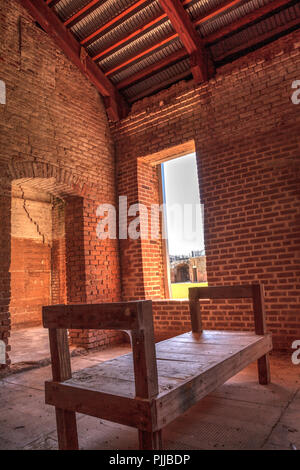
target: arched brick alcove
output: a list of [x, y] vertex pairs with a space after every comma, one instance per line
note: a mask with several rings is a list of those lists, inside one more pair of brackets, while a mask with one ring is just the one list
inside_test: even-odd
[[[0, 181], [1, 188], [0, 209], [3, 226], [0, 249], [3, 260], [0, 271], [0, 276], [3, 294], [1, 299], [0, 322], [0, 338], [6, 342], [8, 355], [10, 350], [9, 339], [13, 316], [11, 314], [13, 307], [16, 318], [19, 292], [15, 272], [18, 271], [22, 286], [25, 281], [24, 269], [16, 269], [16, 253], [20, 254], [24, 261], [25, 252], [21, 245], [36, 257], [40, 266], [42, 260], [51, 273], [49, 302], [46, 302], [46, 296], [39, 296], [47, 303], [92, 303], [104, 301], [119, 301], [119, 283], [110, 282], [112, 272], [118, 280], [118, 258], [117, 246], [112, 246], [112, 240], [100, 246], [96, 234], [96, 209], [100, 201], [94, 188], [83, 178], [74, 176], [69, 170], [56, 167], [49, 164], [30, 162], [19, 162], [18, 164], [2, 167]], [[71, 342], [79, 346], [92, 348], [123, 341], [123, 333], [71, 330], [70, 335]], [[20, 222], [18, 227], [12, 228], [18, 209], [29, 226], [28, 233], [23, 237], [24, 225]], [[44, 282], [41, 278], [37, 284], [37, 289], [47, 283], [47, 269], [43, 269]], [[41, 306], [36, 310], [33, 324], [37, 324], [41, 319]], [[49, 216], [49, 207], [51, 207], [51, 231], [45, 218]], [[42, 214], [37, 214], [36, 205], [43, 206]], [[24, 325], [31, 319], [23, 315]], [[108, 266], [107, 262], [109, 255], [111, 264]], [[29, 297], [25, 291], [24, 300]], [[7, 355], [7, 365], [11, 364]], [[33, 242], [34, 250], [29, 244]], [[50, 199], [44, 199], [46, 194]], [[26, 243], [21, 239], [26, 237]]]

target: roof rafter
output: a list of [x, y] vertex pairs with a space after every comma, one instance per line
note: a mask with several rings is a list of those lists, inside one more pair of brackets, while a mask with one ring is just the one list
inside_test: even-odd
[[209, 75], [209, 62], [208, 53], [205, 48], [202, 40], [188, 14], [179, 0], [158, 0], [170, 20], [173, 27], [191, 58], [191, 67], [194, 78], [197, 83], [208, 80]]
[[54, 12], [48, 7], [44, 0], [18, 0], [21, 4], [52, 38], [55, 42], [63, 51], [66, 55], [88, 78], [96, 87], [101, 94], [105, 99], [107, 112], [111, 120], [118, 120], [124, 116], [127, 108], [125, 101], [115, 87], [99, 68], [91, 59], [86, 52], [61, 22]]
[[226, 54], [223, 54], [217, 57], [216, 60], [220, 65], [229, 61], [231, 61], [240, 56], [244, 55], [258, 46], [262, 43], [264, 44], [273, 39], [289, 32], [300, 27], [300, 18], [296, 18], [283, 25], [278, 26], [274, 29], [267, 32], [260, 36], [254, 38], [250, 40], [247, 44], [243, 44], [236, 47]]
[[[157, 24], [161, 21], [168, 18], [166, 13], [163, 13], [158, 15], [154, 18], [147, 22], [142, 26], [128, 35], [113, 44], [106, 49], [104, 50], [99, 51], [93, 58], [95, 61], [99, 59], [108, 53], [113, 51], [113, 50], [117, 48], [131, 39], [146, 31]], [[193, 1], [191, 0], [183, 0], [181, 5], [187, 5]], [[242, 1], [240, 0], [233, 0], [236, 1]]]
[[86, 16], [91, 13], [107, 0], [92, 0], [85, 6], [78, 11], [65, 21], [64, 24], [66, 26], [71, 27], [78, 23], [82, 19]]
[[[203, 38], [204, 44], [208, 45], [222, 39], [227, 36], [234, 34], [244, 27], [247, 27], [248, 25], [260, 20], [264, 17], [270, 14], [276, 13], [278, 10], [288, 6], [293, 3], [296, 3], [295, 0], [274, 0], [271, 3], [259, 8], [240, 19]], [[220, 7], [215, 8], [206, 14], [201, 16], [193, 21], [196, 26], [227, 10], [241, 2], [241, 0], [231, 0], [226, 2]], [[118, 89], [124, 88], [140, 80], [145, 77], [148, 76], [152, 66], [150, 66], [145, 69], [123, 80], [117, 85]], [[156, 69], [152, 71], [157, 71], [170, 65], [174, 62], [174, 53], [154, 65]], [[105, 72], [108, 75], [128, 64], [129, 60], [127, 62], [118, 66], [111, 71]], [[179, 58], [184, 56], [184, 49], [182, 49], [177, 52]], [[142, 56], [148, 53], [150, 49], [148, 49], [139, 55]], [[169, 36], [166, 41], [170, 41], [174, 39], [174, 36]], [[160, 42], [156, 45], [151, 48], [153, 49], [160, 46]], [[261, 38], [257, 38], [254, 42], [259, 42]], [[244, 44], [242, 48], [246, 48]], [[132, 62], [135, 58], [129, 61]]]
[[46, 0], [46, 4], [50, 7], [54, 7], [57, 3], [59, 3], [60, 0]]
[[123, 18], [124, 18], [136, 10], [144, 5], [149, 0], [138, 0], [138, 1], [123, 11], [106, 23], [98, 28], [97, 30], [92, 33], [82, 40], [80, 44], [85, 45], [93, 40], [96, 40], [100, 34], [115, 24]]
[[[296, 0], [273, 0], [272, 2], [265, 5], [257, 9], [243, 17], [209, 35], [204, 38], [205, 44], [212, 44], [230, 35], [235, 33], [239, 30], [261, 20], [262, 18], [271, 14], [275, 14], [278, 9], [286, 8], [290, 5], [297, 3]], [[195, 22], [197, 25], [197, 20]]]
[[189, 55], [184, 48], [182, 48], [159, 61], [145, 68], [133, 75], [128, 77], [121, 81], [116, 85], [118, 89], [122, 89], [127, 87], [148, 77], [153, 73], [160, 71], [165, 67], [177, 62], [187, 56]]

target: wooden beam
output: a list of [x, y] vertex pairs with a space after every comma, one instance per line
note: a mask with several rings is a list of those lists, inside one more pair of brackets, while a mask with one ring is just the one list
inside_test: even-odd
[[106, 49], [103, 50], [96, 54], [91, 58], [95, 61], [99, 60], [102, 57], [134, 38], [151, 27], [158, 23], [165, 18], [166, 18], [166, 14], [163, 14], [158, 16], [138, 29], [134, 31], [130, 34], [126, 36], [122, 39], [116, 42]]
[[285, 34], [300, 27], [300, 18], [295, 18], [287, 23], [252, 39], [245, 43], [240, 45], [224, 54], [217, 56], [215, 60], [218, 65], [219, 66], [225, 63], [230, 62], [254, 49], [254, 48], [261, 47], [267, 43], [275, 39], [280, 36]]
[[273, 0], [272, 2], [260, 8], [259, 8], [243, 17], [209, 35], [204, 38], [204, 44], [212, 44], [228, 36], [233, 34], [242, 29], [249, 26], [254, 23], [260, 20], [265, 16], [276, 13], [276, 11], [295, 3], [295, 1], [283, 0]]
[[55, 406], [56, 408], [63, 409], [72, 412], [77, 412], [133, 427], [137, 427], [146, 431], [152, 431], [151, 403], [147, 400], [142, 400], [117, 395], [118, 390], [114, 395], [77, 386], [71, 383], [63, 383], [46, 381], [45, 384], [45, 400], [46, 404]]
[[[138, 29], [134, 31], [120, 40], [108, 47], [107, 49], [100, 51], [93, 58], [94, 61], [98, 60], [102, 57], [111, 52], [122, 45], [140, 34], [145, 31], [146, 31], [157, 24], [164, 19], [167, 19], [167, 13], [162, 13], [164, 14], [160, 14], [146, 23]], [[182, 3], [184, 5], [190, 4], [192, 0], [183, 0]]]
[[43, 324], [45, 328], [87, 329], [107, 329], [128, 330], [139, 329], [139, 308], [146, 308], [148, 304], [151, 306], [151, 301], [133, 301], [131, 302], [119, 302], [113, 303], [91, 304], [59, 305], [47, 306], [43, 307]]
[[220, 14], [225, 12], [231, 8], [235, 6], [237, 6], [242, 3], [243, 0], [228, 0], [224, 2], [223, 3], [223, 4], [216, 7], [212, 9], [204, 15], [202, 15], [192, 22], [196, 26], [197, 26], [219, 15]]
[[190, 298], [195, 299], [219, 299], [248, 298], [252, 298], [252, 285], [235, 285], [233, 286], [225, 286], [203, 287], [204, 288], [195, 287], [189, 288], [189, 294]]
[[209, 76], [208, 67], [208, 54], [204, 46], [202, 39], [197, 32], [195, 27], [188, 14], [179, 0], [159, 0], [160, 3], [165, 12], [168, 16], [174, 29], [177, 33], [191, 58], [191, 68], [196, 84], [207, 80]]
[[62, 0], [46, 0], [46, 4], [50, 7], [54, 7], [57, 3], [60, 3], [58, 2]]
[[[69, 379], [72, 377], [70, 356], [67, 330], [63, 329], [49, 329], [49, 340], [51, 355], [52, 375], [54, 381], [64, 381]], [[63, 408], [56, 407], [56, 418], [59, 449], [64, 450], [79, 449], [78, 440], [76, 418], [75, 412], [66, 410]]]
[[[256, 11], [210, 35], [202, 39], [203, 43], [206, 45], [213, 43], [217, 39], [221, 39], [231, 32], [234, 34], [237, 30], [246, 25], [255, 18], [260, 18], [284, 5], [293, 3], [296, 1], [276, 0], [271, 4], [267, 5]], [[243, 0], [228, 0], [220, 6], [211, 10], [193, 21], [194, 26], [199, 25], [213, 18], [235, 6], [238, 6]], [[133, 62], [138, 59], [159, 48], [163, 44], [160, 42], [122, 63], [112, 69], [107, 71], [106, 74], [108, 76]], [[103, 56], [112, 51], [116, 48], [129, 40], [137, 34], [148, 28], [147, 23], [139, 30], [124, 38], [119, 42], [100, 52], [93, 57], [93, 60], [98, 60]], [[179, 36], [177, 32], [164, 39], [163, 43], [165, 44]], [[167, 66], [167, 58], [162, 61], [162, 67]], [[132, 84], [140, 79], [135, 80], [135, 76], [132, 76]], [[170, 62], [173, 61], [172, 56], [170, 56]], [[149, 27], [152, 26], [153, 23], [149, 23]], [[183, 4], [187, 3], [187, 0], [183, 2]], [[159, 20], [163, 19], [159, 16]]]
[[175, 33], [165, 38], [161, 41], [157, 43], [136, 55], [130, 58], [124, 62], [105, 72], [105, 75], [108, 76], [114, 73], [128, 65], [138, 59], [154, 51], [170, 42], [174, 39], [178, 37], [178, 33]]
[[[118, 89], [124, 88], [145, 78], [155, 72], [168, 66], [186, 56], [185, 49], [181, 49], [158, 62], [129, 77], [116, 85]], [[164, 14], [157, 17], [150, 22], [146, 24], [138, 30], [135, 31], [118, 42], [112, 45], [108, 48], [96, 54], [92, 59], [96, 61], [107, 54], [149, 28], [167, 16], [165, 12]], [[194, 21], [194, 25], [199, 25], [225, 11], [239, 4], [243, 0], [227, 0], [220, 8], [220, 6], [211, 10]], [[191, 0], [185, 0], [181, 3], [184, 5], [190, 3]]]
[[54, 12], [51, 10], [43, 0], [18, 0], [21, 4], [42, 27], [62, 50], [66, 55], [96, 87], [103, 97], [108, 97], [112, 100], [116, 100], [115, 106], [108, 111], [114, 110], [109, 116], [110, 119], [116, 121], [125, 116], [127, 107], [125, 102], [114, 86], [87, 54], [74, 37], [61, 22]]
[[64, 22], [64, 25], [70, 28], [76, 24], [83, 19], [83, 18], [91, 13], [102, 4], [103, 4], [105, 0], [92, 0], [86, 5], [73, 15]]
[[140, 0], [135, 3], [123, 11], [118, 15], [100, 27], [95, 31], [81, 41], [81, 45], [84, 45], [88, 43], [92, 40], [94, 40], [103, 32], [109, 28], [128, 15], [144, 5], [149, 0]]
[[118, 89], [123, 89], [148, 77], [154, 73], [161, 70], [166, 67], [171, 65], [171, 64], [175, 63], [188, 55], [185, 49], [181, 49], [153, 64], [143, 69], [137, 73], [123, 80], [116, 85]]

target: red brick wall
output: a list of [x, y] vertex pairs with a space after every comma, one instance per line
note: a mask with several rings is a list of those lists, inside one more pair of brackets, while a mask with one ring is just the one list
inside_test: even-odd
[[[300, 107], [291, 103], [292, 82], [300, 78], [300, 32], [295, 32], [218, 70], [216, 77], [208, 83], [195, 87], [190, 83], [182, 82], [157, 95], [143, 100], [134, 105], [128, 118], [112, 126], [113, 135], [116, 141], [119, 181], [119, 194], [127, 194], [127, 184], [131, 195], [139, 180], [137, 171], [130, 172], [129, 168], [135, 169], [138, 161], [154, 162], [165, 157], [167, 149], [194, 140], [196, 147], [201, 197], [205, 207], [205, 237], [208, 281], [210, 285], [236, 284], [262, 280], [266, 287], [267, 324], [274, 336], [275, 348], [290, 348], [292, 340], [300, 338], [300, 293], [299, 289], [300, 267], [299, 185], [300, 121]], [[121, 252], [121, 263], [124, 268], [134, 260], [136, 271], [127, 271], [126, 288], [126, 298], [136, 298], [134, 278], [145, 279], [142, 267], [142, 252], [139, 243], [127, 244], [127, 249]], [[210, 327], [230, 327], [229, 318], [218, 321], [212, 308], [210, 319]], [[243, 315], [236, 315], [235, 326], [244, 327], [248, 324]], [[151, 290], [159, 291], [160, 284], [158, 276]], [[149, 177], [144, 184], [149, 186], [149, 193], [154, 192]], [[157, 264], [157, 253], [153, 253], [152, 262]], [[147, 287], [140, 290], [146, 297]], [[147, 261], [151, 264], [151, 256]]]
[[[201, 300], [201, 316], [204, 329], [237, 330], [254, 331], [254, 318], [252, 308], [252, 301], [247, 299], [241, 300], [237, 299], [231, 300], [210, 300]], [[156, 342], [191, 330], [191, 323], [188, 300], [153, 300], [153, 310]]]
[[23, 239], [12, 239], [11, 252], [11, 292], [10, 311], [12, 328], [22, 328], [34, 326], [40, 326], [42, 323], [42, 306], [51, 304], [51, 247], [35, 240]]
[[[48, 35], [35, 25], [32, 19], [16, 0], [0, 0], [0, 50], [1, 78], [6, 83], [7, 103], [1, 106], [0, 133], [5, 137], [0, 139], [0, 172], [1, 194], [4, 185], [10, 186], [11, 181], [20, 178], [42, 178], [48, 181], [49, 192], [64, 198], [72, 195], [86, 198], [83, 209], [86, 214], [84, 221], [84, 260], [87, 274], [75, 280], [71, 298], [75, 301], [84, 292], [88, 301], [107, 300], [120, 300], [120, 281], [117, 240], [101, 246], [95, 238], [97, 221], [96, 208], [99, 203], [116, 203], [114, 150], [103, 102], [97, 91], [77, 69], [52, 42]], [[8, 308], [10, 292], [10, 278], [8, 270], [11, 262], [10, 245], [10, 206], [9, 199], [1, 199], [1, 235], [0, 254], [2, 262], [0, 276], [1, 294], [0, 339], [9, 337], [9, 321]], [[53, 280], [53, 303], [64, 297], [63, 274], [60, 279]], [[53, 261], [63, 256], [63, 248], [56, 247], [52, 249]], [[78, 265], [83, 261], [79, 254]], [[7, 230], [3, 227], [6, 220]]]
[[51, 304], [63, 304], [67, 302], [66, 289], [66, 252], [65, 229], [65, 201], [57, 198], [53, 199], [52, 216], [52, 235], [51, 258]]
[[11, 285], [10, 311], [12, 328], [20, 328], [42, 325], [42, 306], [51, 304], [51, 256], [52, 234], [52, 208], [51, 199], [49, 195], [40, 191], [34, 191], [23, 185], [22, 190], [14, 183], [11, 210], [11, 260], [10, 265]]

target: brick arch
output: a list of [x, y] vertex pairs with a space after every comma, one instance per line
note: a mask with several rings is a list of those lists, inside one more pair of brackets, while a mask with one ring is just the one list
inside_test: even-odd
[[21, 184], [30, 181], [32, 186], [59, 197], [76, 196], [84, 197], [93, 194], [93, 190], [86, 179], [81, 176], [76, 175], [70, 170], [49, 163], [28, 161], [15, 162], [15, 163], [2, 166], [1, 171], [1, 179], [5, 186], [12, 181], [17, 181]]

